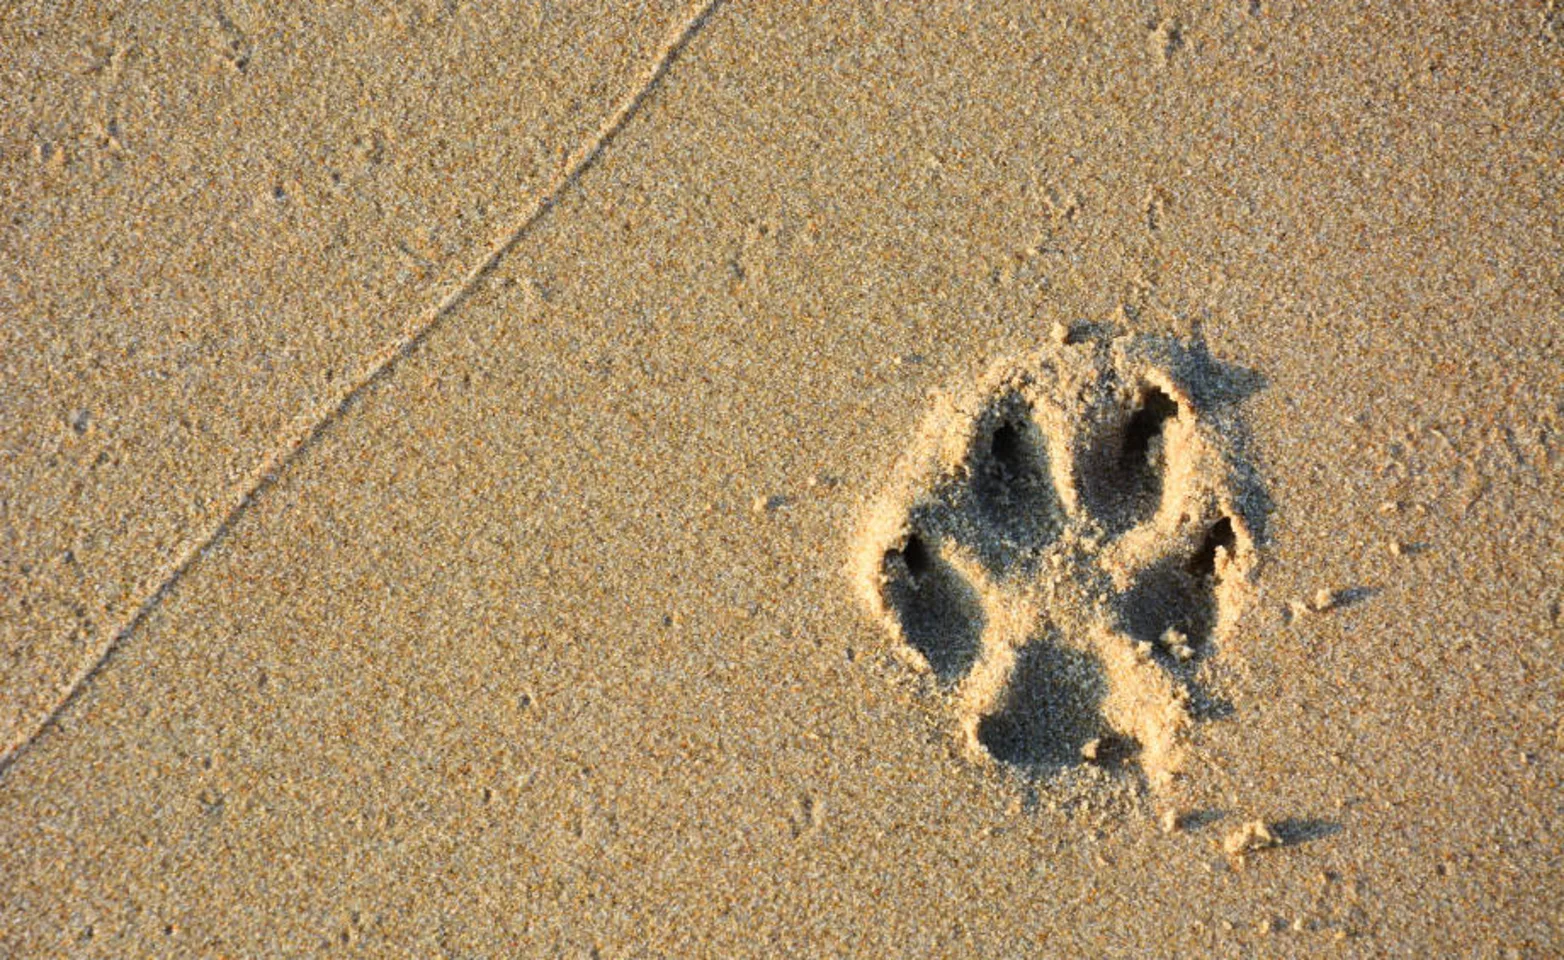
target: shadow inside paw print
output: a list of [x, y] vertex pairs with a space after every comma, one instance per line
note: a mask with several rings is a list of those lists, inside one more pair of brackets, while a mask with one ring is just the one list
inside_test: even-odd
[[1111, 533], [1120, 533], [1146, 520], [1160, 506], [1166, 470], [1166, 429], [1179, 413], [1179, 405], [1158, 386], [1149, 385], [1139, 390], [1134, 408], [1126, 419], [1116, 420], [1081, 458], [1081, 469], [1076, 479], [1086, 504]]
[[1121, 597], [1118, 610], [1120, 628], [1133, 640], [1153, 644], [1163, 643], [1169, 630], [1174, 630], [1183, 636], [1191, 651], [1198, 652], [1214, 631], [1219, 613], [1217, 588], [1221, 576], [1216, 569], [1220, 557], [1225, 565], [1238, 548], [1232, 518], [1224, 516], [1212, 524], [1196, 551], [1186, 559], [1176, 556], [1165, 557], [1149, 565]]
[[896, 610], [903, 637], [923, 658], [939, 679], [949, 681], [967, 673], [979, 652], [984, 622], [982, 601], [966, 580], [946, 561], [937, 555], [916, 535], [911, 535], [901, 547], [886, 551], [883, 559], [888, 603]]
[[1155, 783], [1179, 769], [1182, 737], [1194, 718], [1214, 715], [1199, 684], [1199, 668], [1240, 606], [1254, 567], [1258, 496], [1240, 460], [1200, 353], [1172, 341], [1144, 338], [1067, 345], [997, 365], [974, 390], [948, 398], [932, 413], [861, 539], [865, 597], [915, 663], [931, 672], [958, 710], [968, 749], [978, 758], [1041, 776], [1077, 767], [1140, 771]]
[[1065, 767], [1080, 763], [1092, 743], [1099, 743], [1111, 732], [1101, 714], [1101, 703], [1107, 692], [1107, 680], [1100, 662], [1089, 654], [1043, 638], [1031, 641], [1019, 651], [1014, 669], [995, 710], [978, 717], [974, 731], [975, 742], [995, 760], [1018, 767], [1039, 769]]
[[1055, 538], [1059, 529], [1057, 503], [1049, 474], [1046, 439], [1031, 418], [1027, 407], [1012, 397], [996, 405], [991, 429], [980, 435], [981, 440], [969, 455], [971, 498], [980, 515], [997, 533], [997, 541], [1013, 549], [1032, 549]]

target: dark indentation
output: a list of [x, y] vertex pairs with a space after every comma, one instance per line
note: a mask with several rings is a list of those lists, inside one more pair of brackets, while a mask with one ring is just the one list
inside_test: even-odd
[[1154, 456], [1158, 451], [1166, 421], [1176, 416], [1178, 412], [1178, 404], [1159, 388], [1152, 386], [1146, 388], [1141, 395], [1138, 408], [1126, 426], [1121, 449], [1121, 467], [1127, 471], [1142, 470], [1161, 463], [1153, 463]]
[[1023, 451], [1021, 433], [1013, 422], [1005, 422], [994, 432], [991, 444], [991, 452], [995, 462], [1004, 468], [1019, 472], [1023, 465]]
[[1351, 606], [1365, 602], [1381, 592], [1381, 588], [1369, 586], [1358, 586], [1335, 591], [1332, 597], [1334, 606], [1339, 608]]
[[924, 541], [914, 533], [908, 539], [901, 551], [901, 556], [909, 573], [914, 577], [920, 577], [929, 570], [933, 563], [933, 559]]
[[985, 619], [979, 597], [958, 571], [931, 549], [922, 538], [913, 534], [901, 548], [887, 551], [883, 561], [883, 573], [886, 579], [885, 599], [898, 618], [905, 641], [920, 653], [941, 682], [951, 682], [968, 673], [977, 655]]
[[1187, 832], [1196, 832], [1223, 820], [1228, 816], [1226, 811], [1214, 808], [1203, 808], [1188, 812], [1179, 817], [1179, 826]]
[[1167, 423], [1178, 415], [1179, 404], [1160, 388], [1148, 385], [1142, 389], [1133, 412], [1116, 437], [1112, 437], [1093, 455], [1083, 458], [1083, 473], [1077, 478], [1085, 500], [1111, 533], [1120, 533], [1137, 525], [1155, 513], [1162, 499], [1165, 468], [1165, 432]]
[[1236, 716], [1236, 707], [1232, 701], [1224, 697], [1214, 696], [1208, 691], [1195, 686], [1189, 691], [1191, 695], [1187, 707], [1191, 718], [1204, 722], [1217, 722], [1230, 719]]
[[1273, 824], [1272, 829], [1280, 843], [1285, 846], [1292, 846], [1331, 836], [1342, 831], [1343, 827], [1337, 822], [1321, 819], [1289, 818]]
[[1137, 749], [1132, 742], [1112, 741], [1098, 708], [1107, 691], [1101, 665], [1088, 655], [1037, 639], [1020, 651], [1008, 691], [998, 711], [980, 720], [975, 733], [980, 744], [997, 761], [1025, 768], [1057, 768], [1084, 763], [1082, 749], [1091, 740], [1102, 740], [1096, 763], [1118, 765]]
[[1236, 549], [1237, 540], [1231, 518], [1222, 517], [1208, 532], [1204, 540], [1190, 561], [1189, 570], [1196, 578], [1216, 577], [1216, 558], [1219, 550], [1224, 549], [1231, 555]]
[[1029, 548], [1049, 542], [1058, 534], [1060, 520], [1050, 475], [1044, 437], [1030, 418], [1028, 409], [1018, 401], [1011, 401], [1009, 410], [986, 438], [980, 437], [971, 457], [972, 494], [980, 515], [989, 523], [1000, 530], [1004, 540]]
[[1119, 627], [1134, 640], [1157, 644], [1167, 630], [1175, 629], [1183, 633], [1192, 645], [1198, 645], [1208, 638], [1215, 623], [1215, 597], [1206, 580], [1190, 572], [1191, 565], [1169, 558], [1154, 564], [1143, 572], [1118, 601]]

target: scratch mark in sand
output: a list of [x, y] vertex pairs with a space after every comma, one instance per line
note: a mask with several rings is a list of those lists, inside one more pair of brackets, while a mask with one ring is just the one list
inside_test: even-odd
[[366, 369], [325, 413], [314, 421], [299, 419], [282, 436], [283, 443], [252, 472], [241, 496], [205, 537], [187, 544], [175, 557], [158, 585], [109, 636], [95, 660], [77, 675], [59, 701], [28, 736], [9, 748], [0, 759], [0, 777], [59, 720], [129, 639], [199, 561], [231, 531], [245, 512], [276, 484], [285, 471], [315, 445], [375, 384], [389, 377], [399, 362], [414, 353], [443, 322], [469, 299], [483, 279], [549, 214], [561, 197], [598, 163], [607, 148], [639, 112], [674, 63], [725, 0], [706, 0], [670, 39], [647, 74], [602, 125], [595, 136], [579, 149], [521, 220], [468, 272], [460, 284], [431, 310], [424, 321], [371, 356]]

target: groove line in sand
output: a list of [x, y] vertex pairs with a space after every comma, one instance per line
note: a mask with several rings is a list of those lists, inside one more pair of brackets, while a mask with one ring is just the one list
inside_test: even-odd
[[604, 121], [593, 138], [580, 148], [524, 216], [469, 271], [457, 287], [438, 302], [421, 323], [372, 355], [366, 369], [323, 415], [310, 422], [300, 418], [284, 432], [276, 449], [252, 472], [242, 494], [213, 529], [178, 552], [157, 587], [133, 611], [121, 625], [109, 632], [96, 657], [74, 678], [58, 702], [25, 738], [8, 748], [0, 760], [0, 777], [58, 721], [128, 640], [203, 557], [230, 532], [246, 511], [272, 488], [291, 465], [297, 461], [377, 383], [390, 377], [399, 362], [414, 353], [449, 316], [468, 300], [484, 278], [545, 218], [563, 195], [597, 164], [612, 141], [628, 126], [686, 48], [726, 0], [706, 0], [671, 37], [644, 78]]

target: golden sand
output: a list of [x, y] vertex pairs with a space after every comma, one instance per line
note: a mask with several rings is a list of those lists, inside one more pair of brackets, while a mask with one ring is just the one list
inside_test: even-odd
[[0, 32], [0, 954], [56, 955], [919, 956], [1559, 955], [1564, 650], [1563, 15], [1551, 1], [1431, 6], [1232, 0], [1055, 6], [431, 3], [6, 6]]

